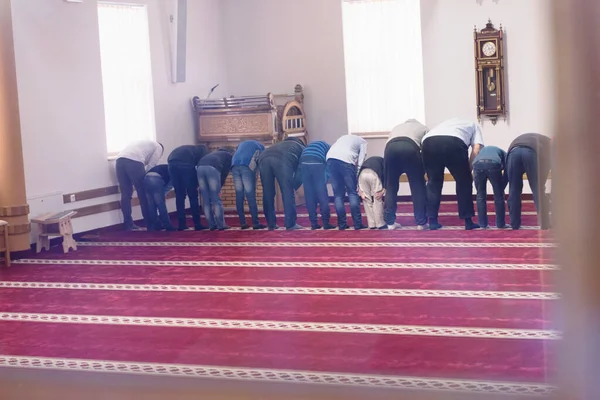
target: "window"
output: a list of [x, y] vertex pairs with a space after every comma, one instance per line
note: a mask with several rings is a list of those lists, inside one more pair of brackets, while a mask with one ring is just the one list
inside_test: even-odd
[[115, 155], [131, 142], [138, 139], [156, 139], [149, 34], [147, 11], [145, 5], [128, 5], [109, 3], [98, 3], [98, 10], [102, 75], [103, 85], [107, 146], [109, 155]]
[[410, 118], [415, 118], [425, 124], [423, 70], [420, 11], [420, 0], [342, 0], [348, 120], [350, 133], [362, 133], [389, 132], [396, 125]]

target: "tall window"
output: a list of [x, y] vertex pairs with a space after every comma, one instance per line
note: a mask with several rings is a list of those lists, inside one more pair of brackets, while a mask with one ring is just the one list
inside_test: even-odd
[[101, 60], [108, 155], [114, 155], [123, 149], [130, 142], [142, 139], [156, 139], [154, 109], [148, 18], [146, 5], [125, 5], [99, 2], [98, 7]]
[[357, 133], [389, 132], [394, 126], [410, 118], [415, 118], [425, 124], [423, 71], [420, 8], [420, 0], [342, 0], [348, 119], [350, 132]]

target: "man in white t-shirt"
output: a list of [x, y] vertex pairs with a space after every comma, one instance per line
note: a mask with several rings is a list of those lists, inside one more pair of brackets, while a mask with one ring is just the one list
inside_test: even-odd
[[[467, 120], [455, 118], [443, 122], [428, 132], [423, 138], [422, 147], [423, 158], [426, 172], [428, 177], [427, 190], [427, 214], [429, 218], [429, 225], [432, 230], [440, 229], [442, 225], [438, 223], [438, 216], [444, 179], [444, 172], [447, 167], [456, 182], [456, 192], [458, 203], [459, 218], [465, 219], [465, 230], [471, 230], [481, 227], [471, 221], [474, 214], [474, 208], [472, 196], [472, 188], [473, 180], [471, 171], [472, 167], [472, 161], [484, 145], [481, 129], [477, 123]], [[471, 147], [471, 154], [469, 159], [469, 147]]]
[[133, 223], [131, 202], [134, 186], [138, 196], [143, 217], [147, 225], [150, 226], [150, 215], [148, 209], [149, 208], [144, 185], [144, 179], [147, 171], [156, 166], [163, 154], [164, 148], [162, 144], [152, 140], [140, 140], [130, 144], [123, 150], [119, 154], [116, 161], [116, 172], [121, 194], [121, 208], [124, 219], [124, 226], [125, 230], [135, 230], [140, 229]]

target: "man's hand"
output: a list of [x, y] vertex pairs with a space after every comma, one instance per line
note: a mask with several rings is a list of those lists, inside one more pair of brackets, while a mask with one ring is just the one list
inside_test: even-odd
[[382, 199], [385, 192], [385, 190], [382, 190], [380, 191], [375, 194], [375, 198], [376, 200], [380, 200]]
[[362, 199], [364, 200], [366, 198], [366, 194], [361, 190], [359, 188], [359, 194], [361, 198]]

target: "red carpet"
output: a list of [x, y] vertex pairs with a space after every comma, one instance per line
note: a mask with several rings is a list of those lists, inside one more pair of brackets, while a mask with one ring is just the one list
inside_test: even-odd
[[[396, 231], [250, 231], [152, 233], [105, 232], [94, 242], [81, 243], [78, 251], [64, 255], [56, 248], [37, 257], [18, 261], [13, 268], [0, 273], [0, 366], [210, 378], [449, 391], [469, 393], [545, 396], [553, 392], [554, 363], [560, 334], [557, 327], [558, 297], [555, 284], [552, 233], [533, 229], [537, 224], [531, 202], [524, 203], [523, 230], [463, 231], [454, 205], [443, 204], [440, 219], [447, 229], [428, 233], [412, 230], [411, 205], [398, 206], [399, 220], [409, 228]], [[240, 226], [236, 215], [229, 211], [227, 221], [231, 226]], [[305, 211], [299, 208], [299, 223], [309, 226]]]

